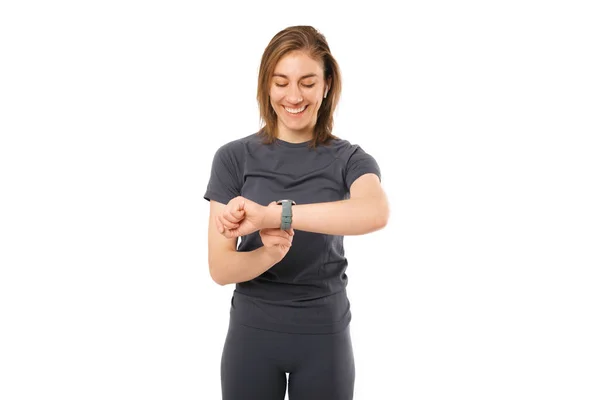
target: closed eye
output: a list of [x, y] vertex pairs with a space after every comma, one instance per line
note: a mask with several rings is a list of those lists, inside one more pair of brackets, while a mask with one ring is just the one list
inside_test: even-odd
[[[311, 88], [315, 86], [314, 82], [313, 84], [303, 84], [302, 86], [306, 87], [307, 88]], [[281, 84], [275, 83], [275, 86], [278, 87], [285, 87], [288, 85], [286, 84]]]

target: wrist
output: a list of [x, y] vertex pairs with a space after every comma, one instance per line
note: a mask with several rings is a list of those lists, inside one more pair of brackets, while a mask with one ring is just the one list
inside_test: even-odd
[[261, 229], [275, 228], [279, 228], [281, 224], [281, 215], [282, 209], [281, 205], [277, 205], [274, 201], [272, 203], [265, 207], [264, 212]]
[[281, 222], [282, 206], [275, 203], [272, 203], [274, 204], [270, 207], [269, 224], [269, 228], [280, 228], [281, 224]]

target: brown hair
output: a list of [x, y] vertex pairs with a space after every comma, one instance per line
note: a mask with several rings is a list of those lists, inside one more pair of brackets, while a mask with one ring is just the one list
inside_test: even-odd
[[339, 66], [332, 55], [325, 37], [312, 26], [291, 26], [277, 33], [271, 40], [264, 52], [261, 61], [258, 78], [257, 100], [259, 105], [260, 117], [264, 125], [259, 132], [264, 138], [264, 144], [274, 143], [276, 136], [277, 116], [270, 103], [269, 96], [269, 88], [276, 65], [281, 58], [292, 51], [303, 51], [312, 58], [322, 63], [326, 82], [330, 81], [328, 91], [318, 111], [317, 119], [310, 147], [313, 148], [320, 144], [326, 144], [332, 139], [338, 139], [332, 134], [333, 124], [333, 115], [339, 100], [341, 92], [341, 76]]

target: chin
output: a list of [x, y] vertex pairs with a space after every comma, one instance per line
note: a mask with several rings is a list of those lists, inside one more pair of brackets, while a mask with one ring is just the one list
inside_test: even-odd
[[306, 124], [301, 125], [293, 124], [284, 124], [289, 131], [292, 132], [299, 134], [303, 134], [308, 130], [310, 129], [310, 126]]

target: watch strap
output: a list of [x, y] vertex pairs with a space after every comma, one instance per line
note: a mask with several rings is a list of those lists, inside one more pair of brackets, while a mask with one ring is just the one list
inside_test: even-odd
[[293, 215], [292, 210], [292, 206], [296, 203], [292, 200], [280, 200], [276, 203], [282, 205], [282, 211], [280, 228], [283, 230], [287, 230], [291, 228]]

